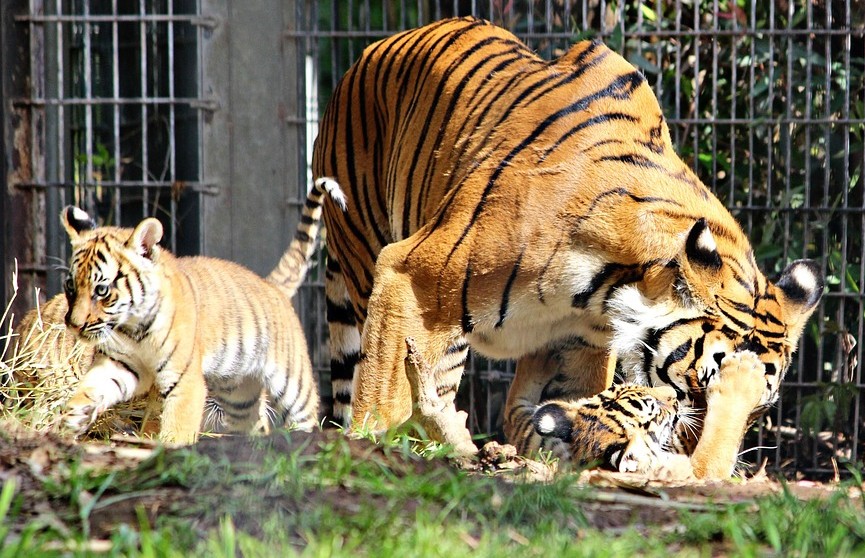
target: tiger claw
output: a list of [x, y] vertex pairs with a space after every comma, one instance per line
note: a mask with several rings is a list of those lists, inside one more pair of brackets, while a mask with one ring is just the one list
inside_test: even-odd
[[74, 437], [78, 437], [85, 433], [93, 424], [101, 413], [105, 410], [101, 403], [89, 402], [85, 404], [71, 405], [65, 414], [62, 421], [64, 429], [72, 433]]

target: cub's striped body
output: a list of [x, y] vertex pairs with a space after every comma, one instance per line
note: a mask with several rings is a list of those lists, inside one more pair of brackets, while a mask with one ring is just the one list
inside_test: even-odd
[[747, 420], [773, 403], [804, 325], [823, 291], [815, 263], [795, 261], [774, 285], [757, 269], [749, 242], [732, 216], [673, 151], [666, 123], [649, 85], [633, 66], [598, 42], [579, 42], [559, 59], [544, 62], [509, 32], [477, 19], [450, 19], [393, 36], [368, 47], [339, 83], [322, 119], [313, 160], [315, 176], [333, 176], [346, 191], [348, 212], [325, 211], [329, 264], [326, 284], [337, 414], [379, 429], [401, 423], [412, 414], [412, 392], [403, 363], [406, 337], [413, 336], [424, 359], [433, 365], [441, 411], [417, 417], [428, 431], [468, 452], [474, 447], [453, 402], [469, 346], [490, 357], [520, 359], [506, 406], [505, 429], [510, 440], [520, 439], [518, 428], [542, 401], [593, 396], [612, 384], [611, 352], [617, 352], [627, 382], [674, 388], [680, 401], [706, 415], [699, 439], [679, 429], [675, 447], [692, 456], [699, 476], [729, 476]]
[[66, 289], [68, 303], [67, 326], [95, 347], [94, 362], [67, 404], [65, 424], [77, 432], [87, 427], [99, 412], [117, 403], [145, 393], [154, 385], [163, 399], [160, 440], [187, 444], [197, 439], [208, 396], [228, 431], [249, 431], [258, 420], [261, 394], [264, 389], [279, 422], [309, 430], [318, 423], [318, 393], [302, 329], [290, 299], [303, 279], [319, 227], [323, 197], [327, 192], [339, 203], [344, 202], [338, 185], [330, 179], [319, 179], [310, 193], [296, 236], [267, 280], [232, 262], [206, 257], [177, 258], [157, 245], [162, 235], [161, 223], [153, 218], [145, 219], [134, 229], [95, 226], [85, 212], [71, 206], [65, 209], [61, 217], [73, 247]]

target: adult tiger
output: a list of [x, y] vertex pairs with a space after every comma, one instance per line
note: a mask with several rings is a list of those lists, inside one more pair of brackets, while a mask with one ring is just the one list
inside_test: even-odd
[[351, 422], [384, 429], [411, 417], [413, 396], [404, 366], [405, 338], [413, 335], [424, 359], [434, 365], [440, 412], [415, 413], [429, 434], [468, 452], [474, 449], [462, 415], [452, 405], [469, 346], [493, 358], [520, 358], [506, 408], [506, 433], [511, 439], [538, 403], [548, 399], [577, 398], [602, 392], [612, 381], [611, 350], [617, 351], [627, 380], [648, 385], [671, 385], [683, 403], [707, 412], [699, 444], [680, 431], [680, 451], [691, 454], [697, 476], [728, 477], [748, 419], [773, 403], [802, 329], [823, 293], [816, 263], [793, 261], [774, 285], [757, 269], [749, 242], [731, 215], [674, 152], [660, 107], [642, 75], [627, 61], [597, 42], [579, 42], [558, 60], [543, 61], [508, 31], [474, 18], [444, 20], [382, 40], [368, 47], [339, 83], [323, 117], [314, 152], [314, 175], [334, 177], [345, 189], [349, 212], [325, 211], [329, 260], [326, 287], [337, 417], [346, 418], [352, 405]]

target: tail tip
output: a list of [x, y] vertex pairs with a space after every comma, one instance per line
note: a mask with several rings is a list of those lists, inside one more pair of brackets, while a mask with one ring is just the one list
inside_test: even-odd
[[333, 178], [327, 177], [322, 177], [316, 180], [315, 184], [318, 189], [322, 189], [327, 192], [331, 199], [339, 206], [341, 210], [345, 211], [347, 207], [347, 201], [345, 195], [340, 186]]

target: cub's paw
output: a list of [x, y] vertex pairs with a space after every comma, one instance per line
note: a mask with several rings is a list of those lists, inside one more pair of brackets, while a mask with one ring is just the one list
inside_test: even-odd
[[750, 351], [740, 351], [725, 357], [721, 362], [720, 369], [713, 382], [707, 387], [707, 402], [716, 399], [734, 399], [739, 403], [748, 405], [752, 408], [759, 404], [766, 388], [765, 372], [765, 365], [759, 359], [756, 354]]
[[647, 442], [642, 435], [634, 435], [624, 452], [615, 468], [620, 472], [625, 473], [637, 473], [644, 474], [652, 471], [653, 468], [657, 466], [658, 457], [652, 450]]
[[66, 408], [62, 416], [62, 428], [77, 437], [84, 433], [95, 422], [97, 418], [105, 409], [101, 398], [95, 400], [86, 393], [75, 393], [66, 404]]
[[665, 452], [658, 461], [655, 466], [649, 473], [654, 479], [669, 482], [679, 482], [695, 480], [694, 470], [689, 457], [685, 455]]

